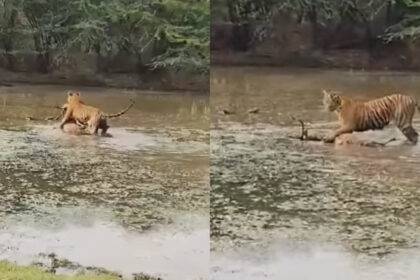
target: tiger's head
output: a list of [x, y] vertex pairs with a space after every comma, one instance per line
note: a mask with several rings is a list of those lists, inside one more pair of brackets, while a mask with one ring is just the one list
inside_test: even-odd
[[328, 92], [325, 90], [323, 90], [323, 103], [325, 110], [333, 112], [340, 108], [342, 100], [340, 96], [334, 93]]
[[70, 91], [67, 93], [68, 97], [67, 100], [68, 104], [80, 103], [80, 93], [78, 92], [74, 92]]

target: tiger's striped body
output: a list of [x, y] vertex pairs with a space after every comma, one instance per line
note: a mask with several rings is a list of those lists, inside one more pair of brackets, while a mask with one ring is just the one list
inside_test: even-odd
[[393, 121], [403, 134], [413, 143], [417, 143], [418, 134], [412, 126], [412, 120], [417, 107], [417, 103], [415, 99], [406, 95], [397, 94], [391, 95], [365, 102], [355, 100], [342, 96], [324, 91], [324, 105], [328, 111], [335, 111], [338, 115], [341, 126], [333, 135], [324, 139], [327, 142], [333, 142], [335, 138], [344, 133], [350, 133], [354, 131], [364, 131], [372, 129], [382, 129], [392, 121]]
[[97, 134], [99, 129], [103, 131], [100, 133], [104, 136], [107, 136], [107, 129], [110, 127], [107, 123], [107, 119], [114, 118], [118, 117], [126, 113], [134, 104], [134, 100], [130, 99], [131, 103], [127, 107], [121, 111], [115, 114], [105, 114], [99, 109], [95, 107], [87, 105], [81, 100], [79, 92], [68, 92], [68, 96], [67, 101], [62, 107], [64, 115], [61, 122], [60, 127], [62, 129], [67, 122], [75, 122], [79, 127], [83, 128], [88, 128], [91, 134]]
[[103, 136], [104, 134], [105, 136], [109, 127], [107, 124], [105, 115], [102, 111], [95, 107], [86, 105], [80, 99], [80, 93], [76, 92], [77, 93], [68, 92], [68, 98], [67, 103], [62, 106], [63, 109], [65, 109], [65, 113], [60, 125], [60, 128], [63, 129], [65, 123], [73, 120], [80, 126], [86, 125], [90, 130], [90, 134], [97, 134], [99, 128], [100, 130], [101, 128]]

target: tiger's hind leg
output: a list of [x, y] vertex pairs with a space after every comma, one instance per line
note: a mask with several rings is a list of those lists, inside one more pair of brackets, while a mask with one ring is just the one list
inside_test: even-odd
[[108, 136], [108, 135], [107, 131], [110, 126], [107, 124], [107, 120], [105, 118], [101, 118], [100, 120], [99, 127], [101, 130], [101, 136]]
[[404, 134], [411, 143], [416, 144], [418, 139], [418, 134], [416, 130], [411, 126], [407, 126], [403, 128], [399, 128], [402, 133]]
[[90, 134], [93, 135], [97, 135], [100, 127], [100, 120], [99, 116], [95, 116], [91, 118], [88, 123], [89, 123], [90, 130]]
[[92, 135], [96, 135], [98, 131], [99, 127], [94, 123], [88, 123], [87, 129], [88, 127], [88, 133]]
[[97, 135], [98, 134], [99, 126], [95, 126], [93, 132], [94, 135]]
[[107, 129], [108, 131], [109, 126], [108, 125], [104, 125], [106, 126], [102, 127], [101, 135], [103, 136], [107, 136], [108, 134]]

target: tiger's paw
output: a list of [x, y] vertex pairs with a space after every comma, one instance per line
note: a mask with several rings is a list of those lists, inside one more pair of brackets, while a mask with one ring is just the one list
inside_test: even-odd
[[327, 136], [323, 138], [323, 142], [326, 143], [333, 143], [335, 139], [335, 137], [333, 136]]

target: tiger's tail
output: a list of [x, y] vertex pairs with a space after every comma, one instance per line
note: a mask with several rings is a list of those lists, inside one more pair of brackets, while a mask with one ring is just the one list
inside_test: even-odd
[[130, 103], [131, 102], [126, 108], [119, 112], [115, 114], [105, 114], [104, 117], [107, 118], [115, 118], [120, 116], [126, 113], [135, 103], [136, 102], [132, 99], [130, 99]]

